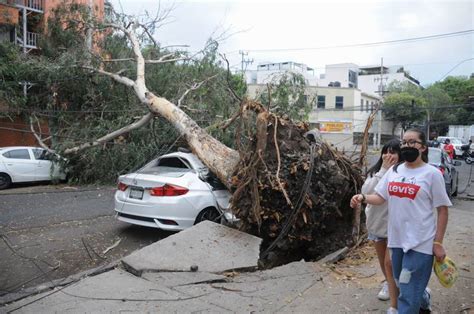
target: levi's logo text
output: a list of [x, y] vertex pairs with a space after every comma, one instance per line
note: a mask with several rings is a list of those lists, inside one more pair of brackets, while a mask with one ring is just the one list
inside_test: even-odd
[[414, 200], [420, 188], [421, 187], [415, 184], [402, 182], [390, 182], [388, 186], [388, 191], [390, 196], [396, 196], [400, 198], [408, 198], [412, 200]]

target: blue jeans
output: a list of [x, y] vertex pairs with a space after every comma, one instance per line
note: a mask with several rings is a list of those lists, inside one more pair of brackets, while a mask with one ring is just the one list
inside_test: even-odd
[[390, 248], [391, 253], [393, 274], [396, 283], [399, 288], [400, 292], [398, 299], [398, 313], [403, 314], [418, 314], [420, 308], [427, 309], [430, 307], [430, 297], [425, 290], [428, 284], [431, 275], [433, 262], [433, 255], [430, 255], [410, 250], [405, 254], [401, 248]]

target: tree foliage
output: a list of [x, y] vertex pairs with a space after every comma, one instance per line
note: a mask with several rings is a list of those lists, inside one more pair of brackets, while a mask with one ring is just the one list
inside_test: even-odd
[[447, 93], [451, 98], [454, 106], [459, 106], [454, 110], [455, 116], [452, 123], [456, 124], [465, 125], [469, 125], [474, 124], [474, 106], [470, 97], [474, 96], [474, 77], [452, 77], [450, 76], [440, 82], [435, 83], [433, 86], [439, 88]]
[[428, 122], [430, 127], [430, 133], [434, 132], [437, 135], [443, 135], [447, 133], [450, 124], [470, 124], [474, 123], [474, 110], [468, 106], [469, 102], [469, 96], [474, 93], [474, 78], [469, 79], [461, 77], [454, 78], [450, 76], [443, 81], [438, 82], [424, 89], [418, 87], [407, 82], [395, 82], [389, 85], [389, 96], [386, 97], [384, 105], [384, 112], [387, 119], [401, 125], [403, 129], [414, 125], [420, 127], [426, 128]]
[[259, 101], [264, 105], [268, 107], [270, 111], [282, 115], [287, 115], [290, 119], [302, 121], [307, 119], [312, 107], [312, 100], [309, 100], [305, 94], [306, 82], [303, 76], [300, 74], [290, 72], [286, 72], [283, 74], [274, 76], [270, 83], [267, 86], [267, 90], [260, 91]]
[[401, 92], [399, 93], [392, 93], [387, 96], [384, 101], [383, 110], [386, 119], [393, 122], [395, 126], [400, 124], [403, 130], [406, 130], [423, 117], [424, 113], [421, 109], [424, 103], [424, 99], [420, 97], [413, 96], [407, 92]]
[[[77, 4], [65, 4], [58, 7], [49, 20], [40, 55], [23, 55], [13, 47], [0, 44], [0, 73], [3, 87], [0, 95], [8, 104], [27, 119], [33, 116], [47, 121], [53, 136], [51, 145], [60, 151], [66, 148], [95, 139], [131, 123], [142, 117], [147, 111], [131, 89], [84, 67], [84, 65], [92, 65], [113, 73], [121, 72], [133, 77], [137, 68], [131, 59], [133, 53], [123, 34], [109, 31], [104, 35], [95, 37], [94, 51], [88, 50], [86, 45], [88, 9]], [[236, 94], [242, 97], [246, 91], [241, 78], [228, 73], [218, 53], [218, 42], [211, 39], [201, 53], [191, 56], [189, 52], [164, 49], [149, 42], [145, 37], [141, 37], [144, 56], [153, 60], [169, 54], [189, 57], [179, 62], [147, 65], [146, 80], [150, 90], [176, 103], [181, 99], [182, 108], [201, 126], [212, 126], [230, 117], [238, 107], [238, 103], [228, 90], [233, 89]], [[71, 173], [74, 180], [82, 182], [114, 182], [119, 174], [125, 173], [143, 164], [154, 156], [173, 150], [176, 145], [183, 144], [174, 128], [163, 119], [155, 117], [150, 124], [103, 145], [70, 157]], [[232, 146], [232, 130], [227, 133], [214, 127], [210, 133], [227, 145]], [[17, 81], [27, 81], [34, 84], [25, 98]], [[112, 59], [124, 59], [117, 62], [107, 62]], [[191, 89], [198, 83], [202, 83], [199, 88]], [[116, 15], [118, 21], [122, 16]]]

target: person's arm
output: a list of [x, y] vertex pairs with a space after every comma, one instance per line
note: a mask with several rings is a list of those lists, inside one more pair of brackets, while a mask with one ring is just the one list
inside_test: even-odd
[[433, 253], [435, 256], [437, 261], [441, 262], [446, 257], [446, 253], [444, 249], [443, 243], [445, 232], [447, 227], [448, 219], [448, 206], [437, 206], [438, 213], [437, 224], [437, 228], [434, 240], [433, 247]]
[[384, 198], [377, 194], [372, 194], [368, 195], [362, 194], [356, 194], [351, 198], [350, 205], [352, 208], [356, 208], [360, 204], [364, 203], [374, 205], [381, 205], [385, 202]]

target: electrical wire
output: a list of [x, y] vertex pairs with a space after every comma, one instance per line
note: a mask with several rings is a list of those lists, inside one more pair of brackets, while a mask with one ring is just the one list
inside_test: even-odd
[[[446, 38], [458, 36], [462, 36], [470, 34], [474, 32], [474, 29], [468, 29], [468, 30], [446, 33], [438, 34], [416, 37], [401, 39], [373, 42], [350, 44], [340, 45], [324, 46], [314, 47], [292, 48], [283, 48], [261, 49], [245, 49], [244, 51], [257, 53], [268, 52], [276, 52], [299, 51], [318, 50], [347, 48], [362, 47], [370, 47], [374, 46], [391, 44], [408, 43], [430, 40]], [[228, 53], [235, 53], [235, 51], [232, 51]]]

